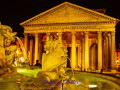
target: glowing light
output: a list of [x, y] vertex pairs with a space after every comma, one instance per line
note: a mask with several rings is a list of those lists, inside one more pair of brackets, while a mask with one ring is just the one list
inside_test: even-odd
[[21, 62], [24, 62], [24, 58], [22, 57], [20, 58]]
[[22, 72], [26, 72], [28, 70], [24, 69], [17, 69], [17, 72], [20, 72], [18, 73]]
[[16, 53], [18, 54], [19, 52], [17, 49]]
[[117, 60], [116, 63], [119, 63], [119, 60]]
[[39, 69], [29, 70], [26, 68], [17, 68], [17, 72], [21, 74], [27, 76], [25, 75], [29, 76], [36, 77], [38, 72], [42, 71], [42, 69]]
[[90, 88], [94, 88], [98, 86], [96, 85], [89, 85]]

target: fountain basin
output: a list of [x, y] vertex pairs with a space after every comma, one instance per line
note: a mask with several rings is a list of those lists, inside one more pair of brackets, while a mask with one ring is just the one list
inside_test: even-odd
[[[96, 90], [120, 90], [120, 85], [119, 87], [120, 83], [120, 78], [112, 76], [101, 74], [94, 73], [82, 72], [74, 71], [74, 78], [75, 82], [79, 82], [75, 84], [69, 84], [69, 83], [64, 85], [63, 88], [63, 90], [76, 90], [74, 89], [79, 90], [79, 89], [82, 90], [87, 90], [95, 88], [93, 89]], [[66, 72], [68, 73], [70, 78], [69, 80], [70, 82], [73, 78], [73, 73], [70, 71]]]
[[[106, 75], [98, 74], [94, 73], [90, 73], [84, 72], [74, 71], [74, 79], [76, 83], [72, 84], [74, 83], [65, 83], [62, 85], [62, 82], [57, 88], [56, 86], [57, 90], [62, 90], [62, 86], [63, 87], [63, 90], [88, 90], [90, 89], [99, 90], [97, 89], [102, 90], [120, 90], [120, 86], [119, 86], [120, 84], [119, 83], [120, 79], [118, 78]], [[19, 68], [17, 69], [18, 73], [19, 74], [12, 74], [0, 76], [0, 89], [3, 90], [20, 90], [20, 84], [25, 82], [29, 80], [32, 80], [35, 76], [36, 78], [37, 73], [43, 70], [39, 69], [34, 69], [30, 70], [32, 69], [23, 68]], [[73, 73], [71, 71], [67, 71], [67, 73], [69, 76], [69, 77], [68, 81], [72, 81], [73, 77]], [[51, 88], [52, 86], [56, 87], [55, 86], [51, 84]], [[118, 82], [115, 82], [116, 81]]]
[[33, 69], [27, 68], [17, 68], [17, 72], [20, 74], [27, 76], [34, 77], [36, 77], [38, 72], [42, 71], [42, 69], [38, 68]]

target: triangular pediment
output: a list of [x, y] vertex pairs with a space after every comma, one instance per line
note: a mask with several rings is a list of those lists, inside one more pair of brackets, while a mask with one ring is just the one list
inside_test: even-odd
[[25, 21], [20, 24], [21, 25], [29, 25], [33, 24], [31, 25], [38, 24], [44, 24], [59, 23], [69, 23], [73, 22], [71, 23], [76, 22], [94, 22], [109, 21], [115, 21], [118, 19], [105, 15], [100, 13], [86, 8], [67, 2], [65, 2], [61, 4], [46, 11], [37, 15], [36, 16]]

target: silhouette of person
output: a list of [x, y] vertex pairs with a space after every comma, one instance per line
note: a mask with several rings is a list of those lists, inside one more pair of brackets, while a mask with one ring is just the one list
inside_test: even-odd
[[39, 60], [36, 60], [36, 62], [35, 66], [37, 66], [42, 67], [40, 63], [39, 64]]

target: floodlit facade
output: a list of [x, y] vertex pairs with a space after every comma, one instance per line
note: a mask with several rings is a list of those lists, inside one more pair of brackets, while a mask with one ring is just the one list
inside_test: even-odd
[[102, 70], [115, 70], [115, 27], [119, 20], [115, 18], [105, 15], [102, 13], [79, 6], [68, 2], [65, 2], [61, 4], [50, 9], [31, 18], [19, 24], [24, 28], [25, 49], [30, 61], [30, 65], [35, 65], [37, 59], [41, 64], [42, 60], [42, 53], [44, 53], [44, 48], [45, 42], [49, 40], [50, 39], [50, 35], [54, 35], [53, 36], [61, 41], [68, 51], [68, 56], [71, 60], [68, 59], [66, 66], [66, 67], [70, 67], [74, 69], [79, 68], [83, 71], [86, 70], [84, 71], [92, 70], [92, 71], [104, 69]]

